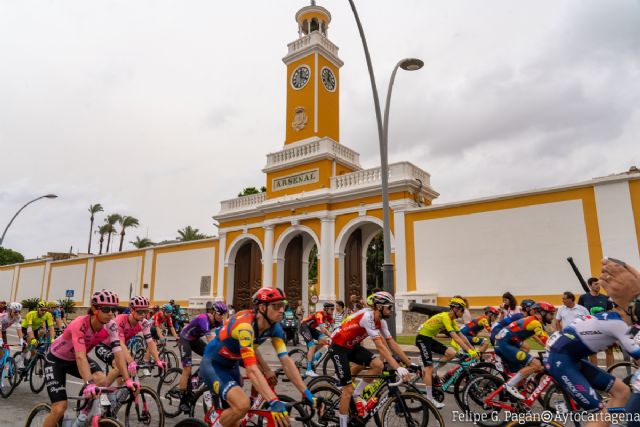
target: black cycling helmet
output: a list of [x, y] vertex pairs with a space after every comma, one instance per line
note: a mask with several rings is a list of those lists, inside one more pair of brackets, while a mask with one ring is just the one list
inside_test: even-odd
[[534, 300], [530, 299], [525, 299], [521, 301], [521, 307], [524, 309], [528, 309], [537, 303]]
[[331, 308], [335, 308], [335, 304], [331, 302], [328, 302], [328, 301], [324, 303], [323, 306], [324, 309]]

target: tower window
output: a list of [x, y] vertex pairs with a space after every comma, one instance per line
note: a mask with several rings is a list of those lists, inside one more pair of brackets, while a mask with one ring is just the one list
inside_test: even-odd
[[305, 19], [302, 23], [302, 33], [306, 35], [307, 34], [309, 33], [309, 24], [307, 20]]
[[318, 31], [320, 27], [317, 18], [313, 18], [311, 22], [310, 32]]

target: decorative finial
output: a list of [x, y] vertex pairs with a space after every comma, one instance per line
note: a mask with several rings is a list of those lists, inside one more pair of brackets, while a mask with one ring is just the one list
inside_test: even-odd
[[311, 0], [311, 6], [316, 6], [316, 4], [315, 0]]

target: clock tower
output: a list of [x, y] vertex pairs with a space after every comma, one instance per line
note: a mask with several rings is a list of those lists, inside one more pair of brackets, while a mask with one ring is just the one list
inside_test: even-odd
[[339, 70], [343, 63], [338, 57], [338, 48], [327, 37], [331, 14], [325, 8], [317, 6], [313, 0], [311, 5], [304, 7], [297, 12], [295, 18], [298, 25], [298, 40], [288, 44], [288, 54], [282, 59], [287, 67], [286, 135], [285, 145], [315, 137], [323, 138], [327, 137], [337, 142], [339, 138]]

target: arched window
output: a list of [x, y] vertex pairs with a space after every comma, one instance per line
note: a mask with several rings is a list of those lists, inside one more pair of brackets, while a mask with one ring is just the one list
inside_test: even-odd
[[317, 19], [318, 18], [313, 18], [311, 22], [311, 25], [310, 32], [318, 31], [319, 29], [319, 23]]
[[307, 34], [308, 34], [309, 27], [308, 26], [308, 21], [305, 19], [302, 24], [302, 33], [306, 35]]

